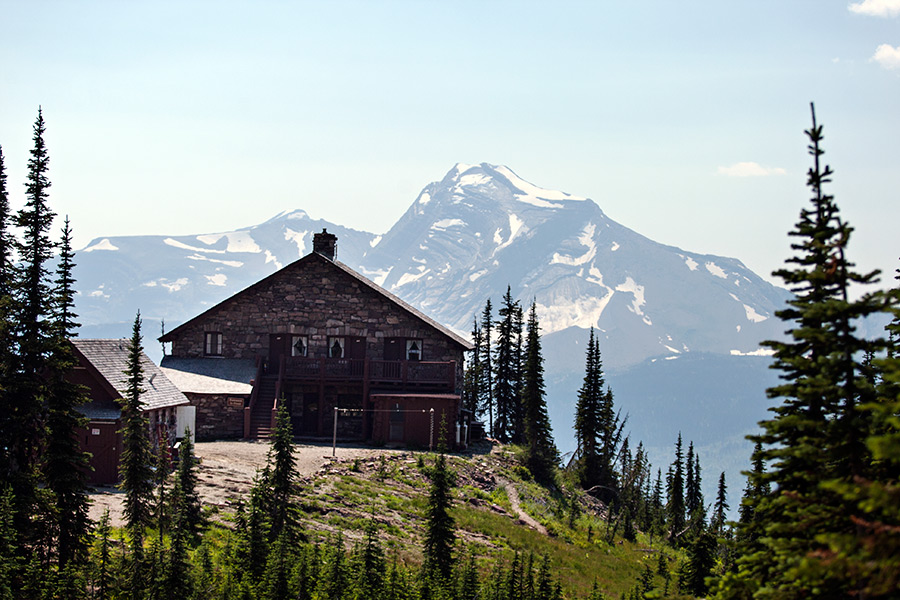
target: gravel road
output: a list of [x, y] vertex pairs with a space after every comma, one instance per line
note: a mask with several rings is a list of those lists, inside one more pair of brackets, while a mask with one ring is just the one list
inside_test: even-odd
[[[225, 510], [235, 500], [247, 492], [258, 469], [264, 467], [269, 447], [269, 442], [245, 441], [217, 441], [196, 443], [195, 451], [201, 462], [198, 471], [198, 490], [204, 505], [214, 505]], [[295, 444], [295, 454], [298, 474], [302, 477], [310, 476], [332, 460], [332, 448], [330, 444]], [[101, 487], [89, 496], [91, 500], [90, 518], [97, 521], [108, 506], [112, 524], [117, 527], [124, 524], [122, 513], [123, 493], [114, 487]], [[371, 458], [386, 453], [403, 452], [396, 450], [340, 445], [336, 447], [336, 459]]]

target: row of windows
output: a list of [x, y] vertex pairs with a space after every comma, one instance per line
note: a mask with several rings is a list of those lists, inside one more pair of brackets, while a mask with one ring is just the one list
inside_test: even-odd
[[[417, 361], [422, 360], [423, 341], [419, 339], [399, 338], [388, 338], [385, 342], [385, 360], [399, 360], [403, 359]], [[219, 332], [204, 332], [204, 354], [208, 356], [223, 356], [223, 334]], [[332, 358], [343, 358], [347, 356], [347, 338], [335, 336], [327, 339], [328, 356]], [[292, 335], [291, 340], [291, 356], [298, 357], [308, 356], [309, 348], [308, 335]]]

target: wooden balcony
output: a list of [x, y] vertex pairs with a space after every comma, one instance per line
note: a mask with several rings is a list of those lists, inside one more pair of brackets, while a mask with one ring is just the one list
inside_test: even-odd
[[283, 376], [285, 380], [316, 382], [354, 382], [367, 383], [371, 386], [408, 387], [423, 387], [436, 388], [452, 391], [456, 389], [456, 362], [416, 361], [396, 361], [361, 359], [315, 358], [297, 357], [284, 357]]

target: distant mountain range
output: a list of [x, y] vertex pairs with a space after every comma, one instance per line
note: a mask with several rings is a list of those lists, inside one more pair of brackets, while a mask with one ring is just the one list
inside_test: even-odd
[[597, 329], [608, 379], [621, 406], [631, 414], [631, 431], [656, 453], [659, 467], [680, 429], [717, 463], [734, 474], [748, 461], [743, 437], [765, 413], [765, 387], [775, 382], [758, 343], [783, 336], [785, 326], [773, 315], [791, 295], [762, 279], [736, 259], [696, 253], [653, 241], [610, 219], [594, 201], [531, 185], [507, 167], [457, 164], [440, 180], [427, 185], [399, 221], [383, 236], [312, 218], [302, 210], [282, 213], [260, 224], [234, 231], [183, 236], [112, 236], [95, 239], [76, 255], [77, 305], [85, 337], [126, 335], [137, 308], [149, 324], [164, 320], [169, 329], [311, 251], [313, 233], [325, 228], [338, 236], [338, 259], [444, 324], [467, 334], [490, 296], [496, 305], [508, 285], [525, 306], [536, 301], [544, 339], [550, 410], [557, 440], [563, 452], [574, 450], [571, 427], [575, 396], [583, 371], [585, 346], [589, 326]]

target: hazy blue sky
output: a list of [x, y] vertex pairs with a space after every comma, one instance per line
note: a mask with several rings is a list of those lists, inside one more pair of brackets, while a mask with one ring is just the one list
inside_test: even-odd
[[57, 2], [0, 0], [0, 137], [15, 205], [22, 203], [25, 165], [38, 104], [48, 124], [52, 208], [71, 217], [79, 248], [95, 237], [130, 234], [187, 234], [229, 230], [262, 222], [284, 209], [303, 208], [312, 216], [377, 233], [389, 229], [428, 182], [440, 179], [456, 162], [504, 164], [533, 184], [593, 198], [611, 218], [658, 241], [696, 251], [737, 257], [765, 277], [789, 255], [787, 233], [805, 202], [806, 140], [811, 99], [825, 128], [827, 158], [837, 172], [832, 190], [846, 218], [858, 229], [850, 253], [862, 268], [881, 268], [892, 274], [900, 254], [900, 0], [773, 0], [592, 2]]

